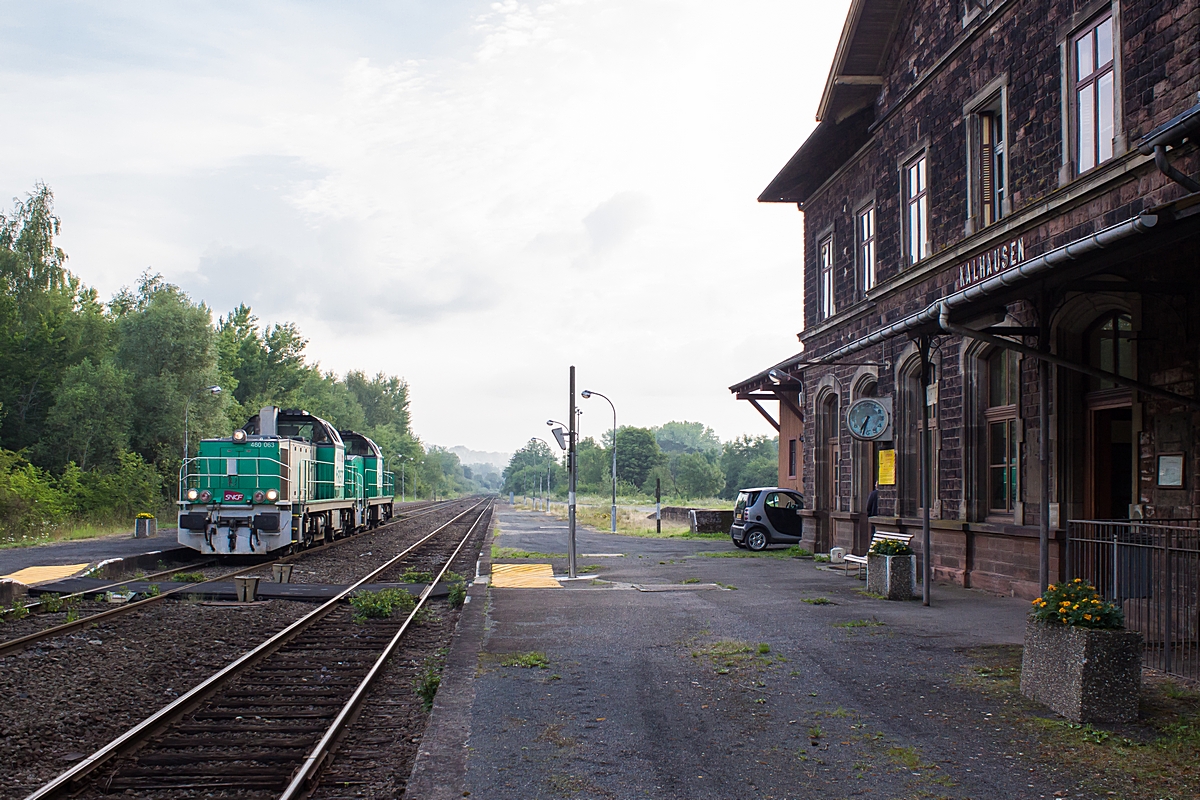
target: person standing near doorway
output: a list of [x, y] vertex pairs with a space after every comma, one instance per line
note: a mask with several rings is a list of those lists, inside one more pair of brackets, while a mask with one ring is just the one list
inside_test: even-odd
[[[879, 501], [878, 482], [874, 482], [872, 490], [868, 496], [866, 506], [866, 514], [868, 519], [878, 515], [879, 509]], [[873, 539], [875, 532], [875, 525], [870, 522], [870, 534]]]

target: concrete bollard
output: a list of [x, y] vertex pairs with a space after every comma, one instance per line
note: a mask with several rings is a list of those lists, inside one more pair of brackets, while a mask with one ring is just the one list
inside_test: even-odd
[[294, 565], [289, 563], [277, 564], [272, 565], [272, 569], [273, 581], [278, 584], [290, 583]]
[[840, 564], [844, 563], [844, 557], [846, 552], [845, 548], [839, 547], [834, 547], [829, 551], [830, 563], [833, 564]]
[[260, 579], [257, 577], [235, 577], [234, 580], [237, 599], [238, 602], [254, 602], [256, 598], [258, 584]]
[[156, 526], [157, 522], [155, 518], [138, 517], [135, 521], [135, 525], [134, 538], [150, 538], [156, 536], [157, 531]]

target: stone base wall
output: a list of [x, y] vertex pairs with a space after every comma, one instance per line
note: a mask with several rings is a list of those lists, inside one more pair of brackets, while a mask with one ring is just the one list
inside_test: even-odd
[[[1024, 526], [999, 526], [940, 520], [931, 520], [932, 570], [935, 581], [1031, 600], [1039, 595], [1039, 541], [1037, 529]], [[913, 535], [911, 545], [918, 555], [918, 574], [923, 570], [922, 528], [920, 519], [873, 518], [877, 530], [890, 531]], [[1052, 530], [1050, 546], [1050, 578], [1052, 582], [1061, 579], [1065, 532]]]
[[1132, 723], [1137, 721], [1144, 641], [1139, 633], [1121, 630], [1098, 630], [1035, 622], [1032, 617], [1027, 624], [1021, 671], [1021, 691], [1023, 695], [1047, 706], [1060, 715], [1074, 722]]

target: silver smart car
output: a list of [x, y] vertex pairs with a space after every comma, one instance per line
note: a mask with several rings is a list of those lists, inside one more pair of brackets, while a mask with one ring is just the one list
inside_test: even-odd
[[762, 487], [741, 490], [738, 496], [730, 536], [736, 547], [759, 551], [772, 544], [794, 544], [800, 541], [803, 532], [802, 519], [799, 512], [804, 508], [804, 497], [793, 490], [777, 487]]

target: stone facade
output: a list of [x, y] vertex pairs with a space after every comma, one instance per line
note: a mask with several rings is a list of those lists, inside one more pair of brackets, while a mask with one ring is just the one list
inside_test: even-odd
[[[911, 534], [920, 527], [916, 462], [921, 404], [917, 345], [900, 336], [828, 365], [803, 365], [923, 309], [957, 290], [971, 270], [1002, 264], [1019, 241], [1025, 262], [1189, 194], [1136, 148], [1139, 138], [1196, 104], [1200, 94], [1200, 1], [962, 0], [956, 2], [873, 3], [867, 0], [857, 14], [894, 8], [893, 35], [865, 45], [853, 24], [842, 37], [847, 63], [877, 60], [878, 75], [844, 75], [845, 63], [836, 63], [822, 104], [832, 125], [840, 86], [878, 86], [863, 112], [846, 106], [843, 117], [864, 113], [873, 118], [858, 149], [841, 162], [799, 171], [797, 181], [824, 168], [816, 187], [768, 198], [797, 200], [804, 217], [804, 321], [795, 373], [803, 372], [803, 464], [798, 481], [810, 504], [805, 545], [820, 551], [836, 545], [864, 553], [871, 524]], [[1200, 517], [1200, 414], [1175, 402], [1111, 386], [1063, 368], [1052, 370], [1048, 465], [1040, 462], [1038, 358], [1014, 355], [1016, 397], [1009, 410], [1006, 448], [1015, 463], [1001, 509], [995, 503], [995, 405], [989, 398], [989, 371], [998, 372], [995, 347], [941, 332], [933, 338], [930, 408], [934, 574], [938, 579], [1026, 597], [1037, 595], [1041, 470], [1050, 470], [1051, 580], [1061, 575], [1065, 521], [1076, 517]], [[1200, 238], [1178, 221], [1173, 228], [1097, 266], [1086, 283], [1016, 297], [965, 325], [1015, 327], [1062, 358], [1101, 367], [1106, 347], [1122, 348], [1120, 374], [1194, 398], [1200, 335]], [[1076, 100], [1077, 38], [1111, 15], [1114, 102], [1111, 157], [1085, 170], [1076, 120], [1084, 114]], [[1004, 125], [1004, 199], [995, 201], [999, 220], [984, 216], [981, 123], [992, 112]], [[845, 431], [848, 405], [867, 394], [892, 400], [892, 443], [858, 443]], [[922, 155], [926, 163], [928, 250], [910, 264], [906, 166]], [[869, 524], [863, 512], [879, 466], [879, 450], [894, 447], [897, 484], [879, 486], [879, 515]], [[876, 285], [865, 287], [859, 213], [873, 206]], [[1158, 486], [1159, 455], [1184, 454], [1184, 486]], [[1200, 173], [1200, 153], [1194, 141], [1170, 151], [1171, 164], [1189, 177]], [[822, 291], [832, 266], [832, 315]], [[734, 389], [770, 386], [762, 375]], [[802, 163], [821, 164], [820, 152]]]

